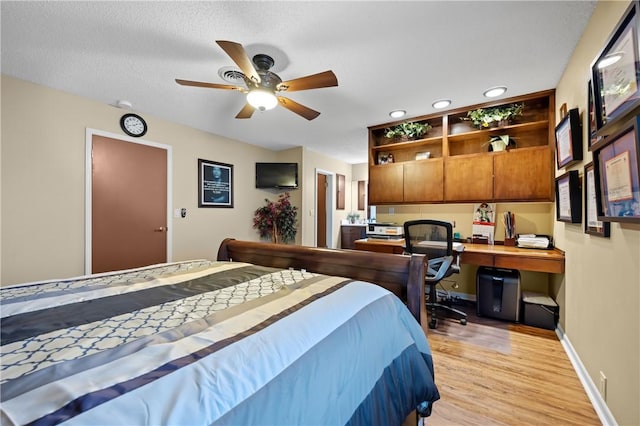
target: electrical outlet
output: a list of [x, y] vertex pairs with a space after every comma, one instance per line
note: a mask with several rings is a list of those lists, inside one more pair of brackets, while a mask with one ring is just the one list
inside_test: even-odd
[[604, 401], [605, 400], [606, 402], [607, 379], [605, 375], [601, 370], [599, 374], [600, 375], [599, 386], [599, 391]]

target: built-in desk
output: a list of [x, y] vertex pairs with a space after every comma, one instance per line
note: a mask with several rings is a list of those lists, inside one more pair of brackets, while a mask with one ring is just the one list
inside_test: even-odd
[[[516, 269], [526, 271], [553, 273], [565, 273], [565, 256], [562, 250], [555, 248], [551, 250], [529, 249], [500, 245], [492, 245], [464, 243], [464, 250], [461, 257], [461, 263], [502, 268]], [[368, 239], [361, 239], [354, 242], [356, 250], [361, 250], [387, 253], [402, 254], [405, 243], [404, 239], [394, 240]]]

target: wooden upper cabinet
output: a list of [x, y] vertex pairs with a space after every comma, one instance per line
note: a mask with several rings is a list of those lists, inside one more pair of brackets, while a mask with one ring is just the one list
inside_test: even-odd
[[446, 158], [444, 173], [444, 197], [446, 201], [459, 202], [484, 201], [493, 199], [493, 158], [489, 155], [466, 155], [464, 156], [455, 156]]
[[[439, 114], [427, 115], [369, 127], [369, 201], [370, 205], [383, 204], [494, 201], [554, 201], [555, 99], [555, 90], [549, 90], [465, 107]], [[523, 114], [511, 122], [498, 127], [476, 128], [466, 118], [468, 112], [480, 108], [509, 105], [524, 103]], [[428, 123], [432, 129], [419, 140], [386, 139], [384, 131], [404, 121]], [[508, 136], [512, 142], [507, 151], [491, 152], [488, 141], [495, 136]]]
[[443, 181], [443, 158], [437, 158], [435, 159], [405, 163], [403, 169], [403, 174], [404, 202], [440, 202], [444, 200]]
[[547, 201], [554, 198], [554, 186], [552, 175], [553, 151], [548, 147], [536, 147], [496, 153], [494, 157], [494, 199], [502, 201], [520, 200]]
[[401, 162], [394, 164], [388, 164], [374, 167], [370, 167], [369, 174], [369, 204], [374, 205], [380, 203], [403, 203], [403, 166]]

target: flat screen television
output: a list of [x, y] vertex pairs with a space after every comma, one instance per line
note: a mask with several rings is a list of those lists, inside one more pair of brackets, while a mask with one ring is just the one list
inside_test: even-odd
[[298, 163], [270, 163], [256, 162], [256, 188], [269, 188], [292, 189], [298, 188]]

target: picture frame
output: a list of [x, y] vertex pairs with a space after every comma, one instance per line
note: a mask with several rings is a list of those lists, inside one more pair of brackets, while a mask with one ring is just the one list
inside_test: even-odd
[[599, 185], [596, 179], [596, 175], [593, 161], [584, 166], [583, 180], [584, 192], [584, 233], [607, 238], [610, 236], [610, 222], [606, 222], [598, 220], [597, 201], [597, 193], [599, 189]]
[[581, 161], [583, 157], [582, 138], [582, 131], [578, 107], [568, 111], [555, 128], [556, 150], [556, 161], [558, 170], [574, 163]]
[[233, 208], [233, 165], [224, 163], [206, 160], [202, 159], [198, 159], [198, 207]]
[[588, 82], [588, 120], [587, 118], [588, 128], [587, 136], [588, 138], [588, 150], [592, 151], [593, 146], [600, 140], [601, 136], [598, 136], [597, 132], [597, 128], [595, 110], [595, 103], [593, 89], [593, 85], [591, 79]]
[[591, 76], [593, 85], [596, 125], [599, 132], [605, 126], [621, 118], [627, 113], [640, 104], [640, 98], [639, 45], [638, 30], [640, 1], [632, 1], [603, 48], [591, 65]]
[[571, 223], [581, 223], [582, 215], [582, 206], [579, 171], [573, 170], [560, 176], [555, 179], [556, 211], [556, 220]]
[[621, 129], [606, 138], [594, 153], [593, 160], [598, 188], [597, 197], [598, 219], [602, 221], [640, 223], [640, 185], [639, 172], [640, 168], [639, 145], [639, 137], [640, 115], [627, 121]]

